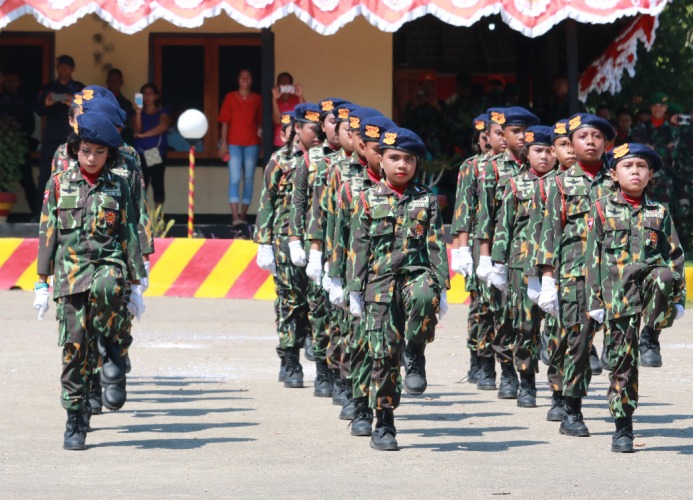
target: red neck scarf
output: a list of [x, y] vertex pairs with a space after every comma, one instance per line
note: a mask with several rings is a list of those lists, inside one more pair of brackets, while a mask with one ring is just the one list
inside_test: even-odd
[[103, 169], [103, 168], [98, 171], [94, 173], [89, 173], [80, 166], [80, 171], [82, 174], [84, 178], [90, 186], [94, 185], [98, 179]]
[[358, 159], [360, 164], [365, 167], [366, 165], [367, 167], [367, 161], [366, 159], [361, 157], [361, 156], [357, 154]]
[[371, 171], [371, 169], [367, 167], [366, 172], [369, 178], [372, 182], [376, 183], [380, 182], [381, 178], [381, 176], [375, 172]]
[[642, 195], [638, 197], [632, 197], [626, 194], [625, 192], [621, 191], [621, 193], [623, 197], [632, 207], [636, 209], [641, 205], [642, 199]]
[[390, 189], [394, 192], [401, 198], [409, 184], [409, 182], [405, 185], [397, 187], [392, 186], [390, 182], [388, 180], [387, 184]]
[[587, 176], [592, 180], [602, 168], [602, 163], [601, 161], [591, 164], [587, 164], [580, 161], [578, 163]]
[[538, 172], [532, 167], [530, 167], [531, 172], [533, 173], [539, 178], [544, 177], [542, 176], [546, 174], [542, 174]]
[[512, 160], [519, 165], [522, 165], [522, 162], [518, 159], [517, 158], [512, 151], [508, 149], [508, 153], [511, 160]]
[[664, 118], [660, 119], [651, 118], [651, 122], [654, 128], [657, 128], [663, 125], [665, 121], [665, 119]]

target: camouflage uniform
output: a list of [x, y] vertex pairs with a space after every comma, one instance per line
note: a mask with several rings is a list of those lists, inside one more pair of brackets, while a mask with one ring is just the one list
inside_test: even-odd
[[[478, 264], [479, 250], [479, 241], [472, 236], [476, 233], [480, 192], [483, 186], [478, 180], [485, 164], [491, 156], [488, 152], [469, 158], [460, 166], [457, 185], [455, 210], [451, 227], [451, 234], [455, 237], [464, 232], [471, 235], [470, 240], [472, 244], [472, 255], [475, 269]], [[478, 280], [474, 272], [469, 276], [465, 278], [465, 287], [470, 296], [470, 305], [468, 315], [468, 328], [467, 347], [472, 351], [477, 351], [477, 346], [480, 338], [491, 338], [493, 334], [493, 316], [487, 298], [490, 294], [486, 289], [486, 283]]]
[[88, 388], [87, 381], [95, 367], [90, 364], [90, 349], [94, 348], [98, 336], [114, 340], [124, 331], [131, 282], [146, 277], [137, 233], [135, 209], [126, 180], [105, 168], [94, 185], [90, 186], [77, 168], [58, 172], [51, 177], [45, 192], [39, 233], [38, 274], [54, 275], [54, 300], [58, 301], [56, 312], [59, 323], [59, 345], [63, 346], [62, 405], [69, 410], [82, 409]]
[[272, 245], [276, 264], [276, 273], [274, 277], [276, 294], [275, 309], [277, 313], [277, 329], [279, 336], [280, 350], [298, 348], [303, 345], [306, 335], [310, 335], [310, 325], [308, 317], [308, 304], [305, 292], [308, 288], [308, 279], [304, 268], [293, 265], [290, 258], [289, 243], [289, 224], [294, 178], [298, 164], [304, 162], [304, 152], [298, 151], [287, 157], [283, 148], [273, 155], [265, 168], [264, 181], [259, 210], [257, 215], [254, 241], [259, 244]]
[[572, 398], [581, 398], [586, 396], [591, 377], [589, 354], [597, 327], [596, 322], [587, 316], [587, 301], [585, 285], [585, 247], [587, 236], [589, 210], [596, 200], [612, 192], [614, 187], [607, 170], [603, 167], [591, 181], [580, 166], [576, 164], [557, 174], [554, 183], [548, 188], [545, 215], [542, 225], [537, 265], [553, 267], [556, 271], [560, 302], [559, 320], [560, 338], [558, 346], [552, 353], [547, 374], [551, 390]]
[[363, 294], [365, 306], [365, 329], [373, 365], [369, 395], [369, 406], [377, 410], [394, 409], [399, 405], [401, 390], [400, 362], [404, 341], [422, 344], [433, 341], [441, 291], [449, 288], [449, 273], [445, 240], [435, 195], [428, 188], [412, 182], [400, 197], [383, 182], [359, 194], [355, 204], [349, 254], [347, 262], [348, 291]]
[[[486, 162], [478, 180], [481, 184], [477, 220], [476, 239], [493, 241], [494, 233], [499, 217], [501, 203], [505, 188], [511, 177], [520, 172], [521, 166], [511, 158], [510, 151], [493, 156]], [[478, 343], [478, 355], [482, 358], [492, 357], [494, 352], [500, 363], [513, 363], [513, 331], [509, 316], [508, 294], [504, 293], [493, 287], [486, 287], [487, 300], [493, 313], [494, 321], [494, 331], [479, 332], [489, 336], [480, 336]]]
[[610, 412], [615, 418], [630, 417], [636, 408], [638, 399], [638, 369], [639, 361], [638, 334], [642, 316], [647, 326], [657, 330], [671, 326], [675, 317], [675, 304], [685, 305], [684, 256], [667, 206], [644, 196], [642, 205], [635, 208], [627, 202], [619, 191], [596, 202], [590, 212], [586, 259], [589, 311], [604, 309], [606, 321], [612, 337], [608, 360], [612, 369], [608, 394]]

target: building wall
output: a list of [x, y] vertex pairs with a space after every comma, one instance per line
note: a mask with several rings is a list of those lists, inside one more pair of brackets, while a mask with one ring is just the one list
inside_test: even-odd
[[[363, 105], [375, 107], [391, 117], [392, 95], [392, 35], [378, 30], [360, 17], [332, 36], [320, 36], [292, 15], [279, 21], [272, 27], [275, 34], [275, 72], [289, 71], [303, 87], [307, 100], [317, 100], [329, 96], [346, 98]], [[75, 58], [77, 66], [74, 77], [86, 84], [104, 84], [105, 76], [100, 64], [108, 63], [122, 70], [125, 78], [124, 95], [131, 96], [149, 77], [149, 33], [176, 33], [190, 31], [160, 20], [141, 32], [131, 35], [119, 33], [95, 16], [88, 16], [56, 33], [56, 55], [67, 53]], [[228, 213], [227, 194], [228, 172], [220, 163], [219, 167], [201, 167], [196, 172], [197, 191], [196, 208], [197, 213]], [[169, 167], [166, 173], [166, 213], [186, 213], [188, 170], [182, 167]], [[202, 27], [196, 29], [196, 33], [258, 33], [258, 30], [246, 28], [222, 14], [216, 18], [208, 19]], [[30, 16], [23, 16], [8, 26], [6, 31], [48, 31]], [[113, 50], [102, 54], [101, 63], [95, 64], [94, 53], [104, 51], [93, 40], [94, 34], [102, 34], [103, 42], [111, 45]], [[254, 198], [250, 213], [256, 212], [260, 194], [262, 174], [261, 169], [256, 170]], [[28, 211], [22, 197], [14, 212]], [[361, 68], [365, 63], [368, 69], [367, 74]]]

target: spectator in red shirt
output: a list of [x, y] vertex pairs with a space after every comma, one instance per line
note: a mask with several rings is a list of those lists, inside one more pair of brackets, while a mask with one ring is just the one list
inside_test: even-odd
[[273, 141], [274, 151], [285, 145], [280, 136], [282, 128], [281, 123], [281, 115], [294, 110], [295, 106], [301, 103], [305, 102], [302, 92], [302, 86], [299, 84], [295, 85], [291, 74], [287, 72], [281, 72], [277, 78], [277, 85], [272, 89], [273, 103], [273, 112], [274, 134]]
[[[225, 97], [218, 116], [218, 121], [221, 125], [218, 156], [223, 159], [228, 157], [229, 176], [229, 201], [233, 217], [233, 225], [245, 224], [248, 208], [252, 199], [254, 180], [254, 173], [259, 155], [262, 132], [261, 126], [262, 118], [262, 104], [260, 95], [251, 91], [252, 75], [249, 69], [240, 69], [238, 80], [239, 90], [229, 92]], [[243, 190], [242, 201], [239, 215], [239, 191], [242, 171], [243, 175]]]

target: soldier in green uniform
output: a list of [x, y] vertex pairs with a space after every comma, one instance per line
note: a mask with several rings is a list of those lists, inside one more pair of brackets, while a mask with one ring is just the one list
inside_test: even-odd
[[369, 394], [369, 405], [376, 410], [376, 424], [371, 437], [371, 447], [378, 450], [398, 450], [393, 411], [398, 407], [401, 393], [400, 363], [404, 341], [423, 344], [433, 341], [437, 322], [436, 314], [443, 315], [447, 309], [446, 291], [449, 287], [449, 274], [446, 246], [436, 197], [430, 189], [413, 181], [419, 159], [427, 154], [422, 139], [409, 130], [396, 127], [384, 132], [379, 141], [382, 170], [385, 180], [362, 192], [355, 203], [347, 272], [350, 311], [357, 317], [363, 317], [373, 364]]
[[475, 217], [478, 205], [479, 184], [477, 180], [483, 164], [488, 158], [504, 151], [505, 142], [501, 126], [496, 124], [493, 139], [490, 135], [488, 115], [485, 113], [476, 117], [473, 125], [477, 135], [480, 152], [464, 161], [459, 169], [456, 193], [456, 201], [451, 230], [452, 239], [451, 258], [451, 270], [465, 277], [465, 286], [470, 298], [467, 329], [468, 327], [467, 346], [470, 352], [470, 367], [467, 374], [467, 382], [476, 384], [479, 379], [480, 367], [477, 352], [477, 344], [480, 331], [485, 328], [493, 329], [492, 315], [487, 303], [482, 301], [483, 293], [478, 289], [486, 284], [479, 284], [473, 272], [474, 266], [478, 264], [479, 246], [477, 240], [472, 240], [475, 244], [470, 248], [469, 234], [474, 232]]
[[[485, 163], [480, 182], [483, 186], [480, 194], [476, 237], [479, 241], [480, 249], [479, 265], [475, 268], [478, 279], [486, 281], [493, 268], [490, 252], [500, 211], [500, 206], [505, 187], [511, 177], [521, 172], [524, 161], [524, 134], [527, 127], [538, 124], [539, 120], [535, 115], [523, 108], [515, 106], [507, 108], [492, 108], [488, 110], [491, 121], [501, 125], [507, 145], [506, 152], [491, 158]], [[512, 325], [509, 320], [508, 295], [497, 289], [487, 288], [489, 303], [494, 316], [494, 330], [489, 337], [479, 339], [478, 354], [481, 358], [482, 372], [478, 386], [482, 388], [495, 389], [495, 365], [493, 357], [494, 352], [501, 365], [501, 379], [497, 396], [502, 399], [516, 399], [519, 386], [519, 382], [513, 363], [513, 346], [514, 342]]]
[[[36, 296], [34, 304], [41, 320], [48, 308], [49, 292], [48, 277], [52, 275], [59, 327], [59, 343], [63, 348], [63, 360], [61, 401], [68, 414], [64, 441], [64, 449], [84, 449], [88, 422], [86, 402], [90, 372], [94, 367], [90, 362], [90, 349], [96, 343], [92, 337], [97, 337], [100, 345], [111, 345], [122, 330], [131, 286], [146, 276], [138, 238], [135, 211], [127, 182], [109, 169], [118, 162], [120, 135], [109, 119], [97, 112], [77, 116], [78, 133], [69, 140], [69, 152], [79, 163], [79, 168], [58, 172], [51, 177], [45, 192], [39, 234], [38, 265], [39, 280], [35, 286]], [[104, 392], [104, 401], [125, 402], [124, 377]]]
[[625, 143], [609, 153], [610, 176], [618, 187], [617, 191], [595, 202], [589, 213], [586, 263], [587, 271], [589, 317], [599, 323], [607, 322], [611, 338], [608, 360], [611, 371], [608, 398], [610, 412], [615, 419], [616, 431], [612, 439], [612, 452], [633, 452], [633, 425], [632, 416], [638, 403], [638, 333], [642, 316], [645, 323], [644, 331], [670, 327], [674, 320], [683, 316], [686, 292], [684, 270], [684, 256], [669, 209], [663, 204], [656, 201], [647, 194], [648, 183], [656, 172], [663, 167], [661, 159], [654, 150], [641, 144]]
[[589, 431], [583, 420], [581, 409], [582, 399], [587, 393], [591, 377], [589, 357], [597, 325], [595, 321], [586, 317], [588, 311], [585, 284], [585, 247], [588, 230], [588, 216], [590, 208], [596, 200], [612, 192], [615, 186], [602, 162], [606, 141], [613, 140], [615, 133], [609, 122], [595, 115], [580, 113], [569, 118], [568, 132], [578, 163], [557, 175], [547, 194], [545, 217], [542, 227], [537, 265], [542, 266], [542, 284], [538, 304], [547, 313], [558, 317], [561, 336], [558, 345], [552, 354], [547, 375], [553, 395], [553, 405], [547, 420], [561, 419], [560, 433], [572, 436], [589, 436]]
[[494, 266], [489, 278], [490, 285], [509, 294], [509, 314], [514, 332], [513, 360], [520, 377], [520, 386], [517, 398], [517, 407], [536, 407], [536, 383], [535, 376], [538, 371], [539, 338], [542, 315], [540, 309], [528, 295], [528, 271], [535, 266], [532, 261], [538, 245], [538, 232], [532, 222], [532, 213], [538, 211], [535, 207], [537, 192], [545, 195], [545, 185], [557, 161], [551, 152], [551, 127], [538, 125], [529, 127], [524, 131], [528, 168], [512, 177], [506, 185], [494, 234], [492, 252]]
[[[300, 163], [305, 163], [309, 149], [320, 144], [319, 108], [316, 104], [304, 103], [297, 106], [294, 111], [294, 125], [286, 145], [285, 156], [275, 156], [266, 167], [264, 184], [256, 222], [254, 241], [260, 245], [270, 245], [276, 266], [275, 287], [277, 296], [278, 326], [280, 358], [284, 359], [284, 386], [291, 388], [303, 388], [303, 371], [299, 359], [299, 352], [305, 341], [305, 336], [311, 334], [306, 293], [308, 286], [308, 279], [305, 273], [305, 259], [301, 267], [292, 263], [301, 252], [305, 256], [301, 241], [289, 241], [289, 228], [292, 193], [296, 169]], [[261, 246], [259, 250], [269, 257], [269, 248]]]
[[[381, 176], [379, 157], [379, 139], [385, 131], [395, 127], [392, 121], [378, 113], [369, 116], [363, 112], [365, 108], [358, 108], [351, 112], [351, 118], [360, 121], [360, 128], [358, 132], [352, 130], [352, 136], [359, 161], [350, 164], [353, 175], [342, 184], [339, 195], [332, 256], [329, 268], [330, 280], [330, 300], [337, 306], [349, 306], [344, 293], [348, 254], [350, 246], [351, 227], [354, 222], [352, 218], [355, 202], [361, 192], [380, 182]], [[373, 411], [368, 404], [369, 391], [372, 369], [372, 358], [369, 352], [368, 341], [362, 319], [349, 314], [351, 326], [347, 336], [347, 350], [350, 362], [348, 379], [353, 399], [353, 410], [346, 405], [343, 410], [344, 417], [353, 415], [351, 434], [355, 436], [370, 436], [372, 432]], [[362, 165], [362, 159], [367, 165]]]

